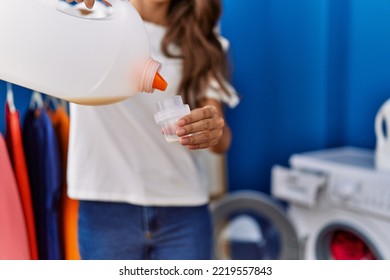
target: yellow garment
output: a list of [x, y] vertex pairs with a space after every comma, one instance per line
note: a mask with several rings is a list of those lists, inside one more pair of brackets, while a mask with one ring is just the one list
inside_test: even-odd
[[58, 139], [62, 163], [62, 172], [63, 176], [62, 181], [62, 194], [61, 203], [62, 207], [61, 212], [61, 220], [60, 222], [61, 226], [63, 250], [65, 255], [64, 258], [67, 260], [79, 260], [80, 258], [78, 243], [78, 237], [77, 233], [78, 229], [78, 211], [79, 201], [71, 199], [67, 196], [67, 186], [66, 177], [69, 131], [69, 127], [70, 121], [68, 115], [62, 107], [58, 106], [57, 111], [48, 110], [48, 113], [52, 121]]

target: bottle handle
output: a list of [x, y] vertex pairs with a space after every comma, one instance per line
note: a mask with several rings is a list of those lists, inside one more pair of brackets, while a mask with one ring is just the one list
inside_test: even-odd
[[[390, 115], [390, 99], [384, 103], [381, 107], [376, 116], [375, 121], [375, 131], [377, 139], [378, 146], [382, 146], [386, 144], [386, 142], [390, 139], [389, 135], [390, 131], [390, 119], [385, 118]], [[383, 122], [385, 122], [386, 128], [386, 136], [384, 135], [382, 126]]]

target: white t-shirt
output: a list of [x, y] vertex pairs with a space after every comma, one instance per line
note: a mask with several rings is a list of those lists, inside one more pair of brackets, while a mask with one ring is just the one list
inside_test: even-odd
[[[166, 30], [163, 26], [145, 22], [145, 26], [150, 38], [152, 57], [163, 64], [161, 73], [169, 84], [166, 93], [157, 91], [153, 94], [141, 94], [119, 103], [103, 106], [82, 106], [74, 104], [70, 106], [71, 121], [68, 157], [68, 195], [72, 198], [82, 200], [126, 202], [139, 205], [170, 206], [192, 206], [204, 204], [208, 201], [208, 193], [209, 180], [204, 160], [206, 150], [191, 151], [178, 143], [167, 143], [161, 132], [161, 128], [155, 123], [154, 116], [156, 112], [156, 102], [167, 96], [176, 95], [181, 76], [182, 60], [165, 57], [161, 51], [161, 42]], [[233, 108], [238, 102], [238, 97], [231, 86], [232, 98], [226, 98], [217, 90], [211, 88], [207, 93], [209, 97], [221, 100]]]

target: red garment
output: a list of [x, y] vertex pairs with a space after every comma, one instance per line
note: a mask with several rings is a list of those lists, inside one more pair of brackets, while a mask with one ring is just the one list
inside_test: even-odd
[[67, 183], [66, 179], [67, 167], [68, 142], [70, 121], [68, 116], [64, 109], [59, 106], [56, 111], [47, 110], [52, 121], [58, 140], [60, 150], [62, 165], [62, 173], [63, 175], [62, 184], [61, 205], [62, 203], [61, 214], [61, 225], [63, 249], [65, 255], [65, 259], [70, 260], [79, 260], [80, 258], [78, 243], [78, 211], [79, 201], [71, 199], [67, 196]]
[[11, 112], [8, 102], [6, 105], [6, 140], [10, 157], [16, 180], [22, 205], [27, 228], [31, 259], [35, 260], [38, 259], [38, 251], [34, 217], [31, 194], [29, 180], [22, 139], [19, 115], [18, 111]]
[[0, 260], [14, 260], [19, 259], [23, 260], [30, 259], [30, 254], [28, 238], [24, 215], [18, 189], [4, 140], [0, 133]]
[[347, 231], [340, 230], [335, 232], [331, 240], [330, 247], [331, 255], [333, 259], [338, 260], [372, 260], [377, 259], [372, 252], [365, 243], [364, 241], [354, 234]]

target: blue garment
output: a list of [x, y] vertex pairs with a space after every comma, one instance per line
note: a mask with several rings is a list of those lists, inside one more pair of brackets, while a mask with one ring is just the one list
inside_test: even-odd
[[79, 207], [79, 246], [82, 259], [105, 259], [109, 260], [126, 259], [180, 260], [185, 259], [210, 259], [212, 255], [212, 231], [210, 213], [207, 205], [192, 207], [146, 207], [123, 203], [81, 201]]
[[24, 122], [23, 139], [30, 181], [38, 243], [39, 259], [49, 259], [51, 260], [62, 259], [59, 225], [59, 211], [61, 179], [61, 162], [58, 147], [58, 142], [50, 119], [45, 111], [41, 109], [38, 109], [27, 112]]

